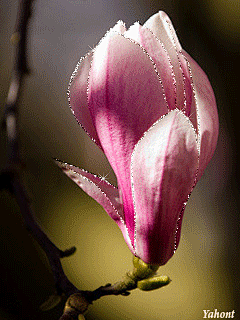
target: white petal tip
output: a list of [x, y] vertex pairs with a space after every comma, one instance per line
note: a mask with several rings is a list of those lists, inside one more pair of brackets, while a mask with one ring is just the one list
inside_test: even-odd
[[110, 29], [111, 31], [116, 32], [122, 34], [124, 34], [126, 30], [126, 28], [125, 23], [121, 20], [119, 20], [115, 25], [114, 27]]

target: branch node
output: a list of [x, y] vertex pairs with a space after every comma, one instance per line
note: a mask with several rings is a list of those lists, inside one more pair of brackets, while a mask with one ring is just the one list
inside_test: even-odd
[[74, 246], [70, 248], [65, 250], [64, 251], [60, 250], [60, 258], [68, 257], [74, 254], [76, 251], [77, 250], [75, 246]]

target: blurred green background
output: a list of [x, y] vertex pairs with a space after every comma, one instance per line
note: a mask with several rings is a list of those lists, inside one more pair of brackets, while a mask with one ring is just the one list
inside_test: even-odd
[[[106, 31], [120, 19], [124, 21], [128, 27], [137, 20], [142, 24], [153, 14], [160, 10], [167, 12], [173, 22], [182, 45], [201, 66], [208, 75], [216, 95], [220, 120], [220, 134], [216, 152], [204, 175], [194, 190], [185, 211], [180, 245], [173, 258], [158, 271], [169, 276], [173, 280], [170, 285], [154, 292], [133, 291], [129, 297], [104, 297], [94, 303], [86, 314], [86, 319], [105, 320], [198, 320], [203, 318], [203, 309], [223, 311], [235, 311], [235, 319], [239, 318], [238, 300], [239, 290], [239, 223], [238, 164], [239, 130], [240, 4], [238, 0], [165, 0], [161, 1], [81, 0], [36, 0], [34, 4], [35, 11], [31, 24], [29, 43], [29, 55], [32, 73], [25, 81], [25, 89], [22, 95], [20, 113], [21, 154], [26, 166], [24, 175], [35, 210], [37, 220], [55, 244], [62, 249], [75, 245], [78, 249], [75, 255], [62, 261], [63, 267], [70, 280], [80, 289], [92, 290], [107, 283], [117, 281], [132, 265], [132, 257], [117, 226], [97, 203], [87, 196], [52, 163], [53, 156], [98, 174], [107, 175], [112, 184], [117, 182], [107, 161], [94, 144], [77, 124], [68, 107], [66, 92], [70, 76], [79, 58], [96, 45]], [[19, 210], [13, 198], [5, 191], [0, 192], [1, 223], [0, 232], [0, 319], [53, 319], [59, 319], [63, 304], [42, 315], [38, 308], [54, 291], [52, 276], [45, 255], [25, 229]], [[9, 41], [15, 22], [18, 4], [15, 0], [0, 0], [0, 116], [2, 116], [7, 93], [13, 60], [13, 50]], [[6, 148], [4, 137], [0, 138], [0, 165], [4, 166]]]

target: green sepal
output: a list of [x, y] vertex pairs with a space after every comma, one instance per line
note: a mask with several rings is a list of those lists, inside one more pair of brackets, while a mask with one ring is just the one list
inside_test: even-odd
[[139, 258], [138, 257], [134, 257], [133, 259], [133, 263], [134, 267], [132, 274], [135, 279], [145, 279], [150, 277], [154, 275], [158, 269], [159, 267], [159, 265], [154, 265], [148, 264], [144, 262]]

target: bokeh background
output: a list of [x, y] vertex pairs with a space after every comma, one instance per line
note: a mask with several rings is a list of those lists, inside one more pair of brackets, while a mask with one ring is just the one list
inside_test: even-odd
[[[239, 293], [239, 223], [238, 162], [239, 132], [240, 2], [236, 0], [170, 0], [155, 1], [131, 0], [127, 1], [115, 0], [36, 0], [34, 4], [35, 11], [31, 24], [29, 42], [29, 55], [32, 73], [26, 80], [21, 100], [20, 115], [21, 155], [26, 165], [24, 176], [36, 213], [36, 218], [55, 244], [62, 249], [75, 245], [78, 249], [74, 256], [63, 260], [63, 267], [70, 280], [81, 289], [92, 290], [109, 282], [115, 282], [132, 266], [131, 255], [118, 228], [99, 205], [86, 195], [53, 164], [52, 157], [56, 157], [98, 174], [105, 175], [113, 183], [117, 183], [107, 161], [94, 144], [77, 124], [68, 107], [66, 92], [70, 76], [79, 58], [96, 45], [106, 31], [120, 19], [124, 21], [128, 27], [137, 20], [142, 23], [159, 10], [164, 10], [171, 18], [184, 49], [190, 53], [208, 75], [216, 95], [220, 120], [220, 134], [216, 152], [204, 175], [192, 193], [185, 212], [180, 246], [173, 257], [159, 272], [170, 276], [172, 280], [170, 285], [154, 292], [133, 291], [129, 297], [105, 297], [91, 305], [85, 319], [106, 320], [198, 320], [203, 318], [203, 310], [235, 311], [237, 320], [240, 316], [237, 300]], [[37, 319], [56, 320], [61, 315], [63, 304], [44, 314], [39, 311], [39, 306], [54, 292], [53, 281], [47, 260], [42, 250], [25, 229], [18, 207], [7, 191], [0, 191], [1, 227], [0, 225], [0, 319]], [[15, 22], [18, 5], [16, 0], [0, 0], [0, 114], [2, 118], [13, 61], [13, 49], [9, 41]], [[1, 134], [0, 145], [0, 165], [4, 166], [6, 148], [4, 138]]]

